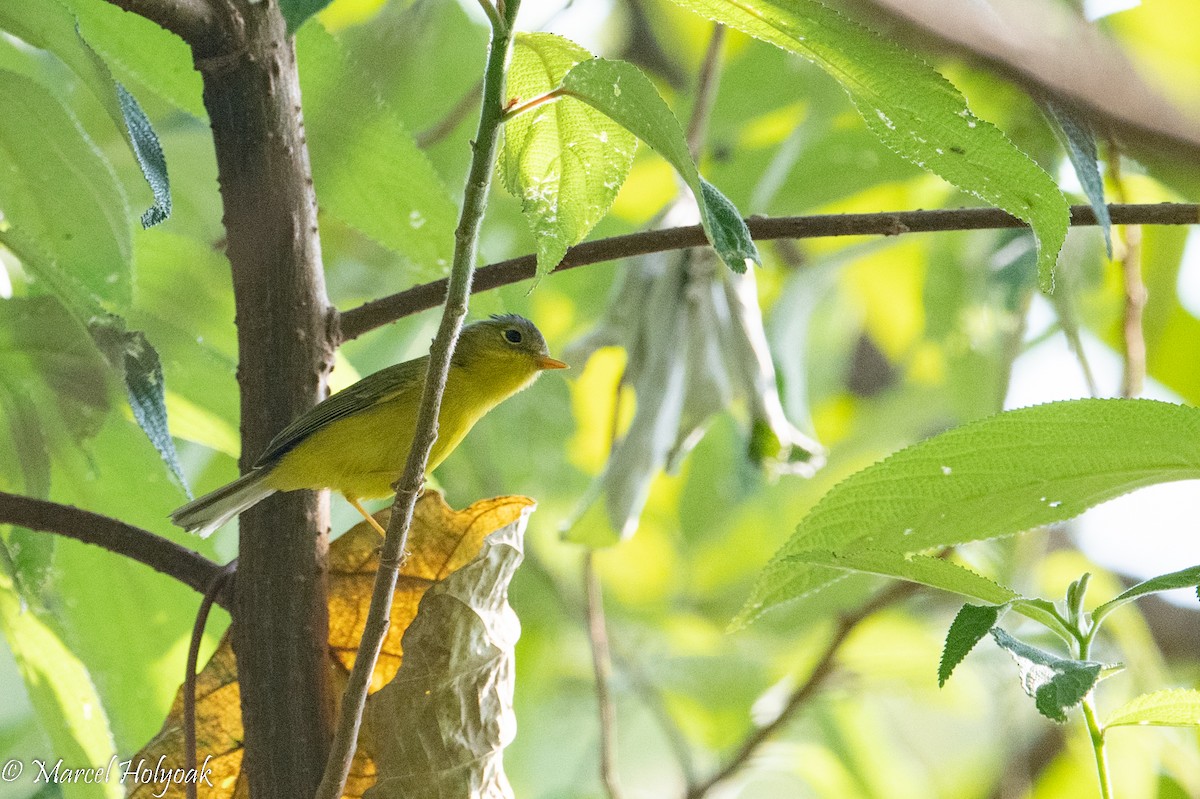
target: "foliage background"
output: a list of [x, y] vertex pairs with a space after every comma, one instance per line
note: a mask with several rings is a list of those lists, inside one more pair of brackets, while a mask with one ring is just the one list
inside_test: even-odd
[[[1123, 285], [1095, 230], [1072, 230], [1060, 264], [1061, 301], [1035, 297], [1031, 241], [1027, 233], [976, 232], [767, 245], [758, 283], [787, 406], [832, 452], [816, 479], [769, 482], [746, 460], [743, 418], [720, 417], [678, 475], [658, 478], [636, 537], [599, 555], [615, 652], [621, 771], [630, 797], [678, 793], [681, 773], [658, 715], [669, 714], [701, 775], [713, 769], [778, 702], [822, 648], [838, 611], [859, 604], [877, 583], [853, 578], [732, 636], [723, 632], [762, 567], [809, 508], [839, 479], [914, 440], [1011, 405], [1084, 394], [1081, 384], [1046, 379], [1079, 373], [1056, 326], [1078, 324], [1106, 396], [1116, 392]], [[728, 794], [752, 796], [1094, 796], [1093, 765], [1078, 726], [1054, 727], [1030, 711], [1000, 652], [977, 652], [944, 690], [935, 681], [939, 643], [957, 605], [950, 598], [924, 594], [859, 626], [838, 657], [838, 673], [786, 735], [766, 747]], [[352, 60], [340, 63], [314, 25], [301, 32], [300, 53], [329, 293], [341, 310], [437, 275], [467, 161], [472, 113], [424, 152], [442, 183], [397, 192], [372, 183], [370, 174], [423, 173], [397, 135], [427, 131], [450, 115], [481, 73], [486, 33], [472, 4], [338, 0], [320, 18]], [[606, 349], [562, 379], [553, 374], [489, 415], [436, 475], [453, 505], [510, 492], [537, 497], [526, 561], [512, 589], [524, 630], [518, 653], [518, 735], [505, 760], [520, 797], [597, 796], [597, 728], [577, 548], [560, 541], [558, 528], [604, 464], [624, 354]], [[145, 107], [162, 141], [172, 179], [175, 213], [161, 228], [132, 231], [130, 328], [144, 330], [162, 357], [171, 423], [185, 471], [198, 494], [235, 477], [238, 440], [233, 312], [212, 149], [186, 47], [165, 33], [98, 0], [69, 0], [86, 36]], [[731, 34], [701, 171], [746, 213], [792, 214], [956, 207], [972, 200], [893, 155], [875, 140], [830, 77], [774, 48]], [[157, 730], [180, 679], [196, 595], [143, 567], [69, 540], [5, 529], [4, 536], [32, 616], [64, 644], [91, 676], [118, 751], [131, 754]], [[165, 515], [185, 499], [125, 407], [120, 387], [100, 362], [70, 361], [79, 378], [55, 397], [47, 388], [45, 347], [13, 345], [0, 380], [11, 435], [0, 436], [0, 488], [31, 492], [29, 462], [40, 451], [49, 458], [49, 497], [135, 523], [225, 561], [236, 553], [231, 529], [201, 543], [172, 528]], [[711, 26], [663, 1], [579, 5], [557, 16], [550, 4], [526, 3], [524, 25], [579, 36], [598, 54], [639, 61], [683, 119]], [[1143, 236], [1150, 393], [1194, 405], [1200, 398], [1195, 345], [1200, 324], [1185, 289], [1200, 279], [1200, 248], [1183, 228], [1146, 228]], [[1136, 667], [1106, 686], [1108, 702], [1167, 685], [1197, 687], [1194, 601], [1187, 613], [1154, 603], [1114, 620], [1102, 657]], [[517, 312], [536, 320], [557, 354], [596, 321], [621, 264], [604, 264], [478, 295], [472, 313]], [[1195, 111], [1200, 58], [1183, 32], [1200, 24], [1187, 0], [1162, 0], [1100, 21], [1170, 97]], [[1120, 578], [1075, 549], [1069, 529], [971, 546], [969, 560], [1027, 594], [1058, 596], [1083, 569], [1100, 573], [1091, 592], [1098, 602], [1118, 592]], [[1114, 732], [1112, 754], [1119, 796], [1174, 797], [1200, 794], [1196, 733], [1156, 730]], [[0, 65], [52, 87], [116, 171], [119, 202], [136, 209], [150, 203], [137, 167], [104, 111], [54, 58], [0, 39]], [[969, 64], [928, 53], [975, 109], [1056, 176], [1070, 175], [1058, 145], [1033, 102], [1020, 90]], [[28, 759], [60, 748], [6, 648], [0, 652], [0, 754]], [[364, 336], [341, 349], [334, 386], [425, 351], [436, 317], [428, 312]], [[669, 166], [643, 147], [614, 209], [593, 237], [644, 227], [678, 190]], [[483, 262], [534, 251], [517, 201], [496, 191], [485, 223]], [[1183, 200], [1196, 175], [1161, 174], [1126, 161], [1121, 187], [1130, 201]], [[1143, 523], [1168, 530], [1166, 571], [1196, 562], [1173, 547], [1194, 532], [1184, 511]], [[14, 258], [0, 249], [0, 290], [17, 299], [43, 295]], [[42, 443], [18, 436], [13, 396], [38, 397]], [[84, 335], [46, 313], [43, 340], [60, 355]], [[77, 417], [89, 405], [92, 430], [76, 431], [55, 416]], [[355, 512], [334, 500], [334, 530], [354, 524]]]

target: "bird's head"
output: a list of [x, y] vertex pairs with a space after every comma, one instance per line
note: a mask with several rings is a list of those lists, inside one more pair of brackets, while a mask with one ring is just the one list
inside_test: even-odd
[[463, 328], [454, 358], [455, 364], [473, 371], [526, 375], [529, 380], [542, 371], [567, 368], [567, 364], [550, 357], [544, 336], [533, 323], [521, 316], [510, 314], [495, 316], [469, 325]]

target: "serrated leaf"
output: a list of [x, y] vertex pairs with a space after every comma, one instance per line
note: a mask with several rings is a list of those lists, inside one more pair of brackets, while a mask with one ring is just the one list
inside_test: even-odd
[[280, 0], [280, 10], [287, 24], [287, 33], [294, 34], [302, 26], [307, 19], [325, 8], [332, 0]]
[[760, 263], [758, 251], [741, 216], [731, 202], [714, 187], [701, 178], [691, 157], [684, 134], [672, 112], [647, 77], [633, 65], [625, 62], [595, 58], [580, 63], [573, 67], [563, 80], [561, 92], [566, 96], [580, 100], [604, 113], [652, 147], [672, 165], [691, 189], [700, 209], [701, 221], [711, 243], [723, 261], [736, 272], [743, 272], [748, 265]]
[[819, 565], [903, 579], [994, 604], [1002, 604], [1021, 599], [1017, 593], [964, 567], [941, 558], [924, 555], [857, 547], [840, 552], [814, 551], [800, 553], [790, 557], [789, 562]]
[[122, 318], [111, 315], [94, 318], [89, 324], [89, 332], [112, 366], [120, 371], [134, 417], [188, 497], [192, 499], [192, 493], [183, 473], [168, 426], [161, 363], [157, 352], [141, 331], [130, 331]]
[[[539, 275], [556, 267], [570, 246], [579, 243], [609, 211], [632, 165], [637, 142], [635, 136], [605, 114], [569, 97], [520, 115], [505, 122], [503, 144], [498, 161], [504, 187], [522, 202], [522, 209], [536, 241]], [[593, 57], [588, 51], [567, 39], [548, 33], [519, 34], [515, 37], [507, 84], [508, 94], [517, 101], [543, 95], [557, 88], [573, 65]]]
[[1140, 695], [1114, 711], [1108, 719], [1105, 728], [1120, 726], [1200, 726], [1200, 691], [1189, 689], [1171, 689]]
[[94, 0], [59, 0], [72, 11], [89, 46], [101, 56], [110, 70], [131, 85], [147, 89], [166, 102], [200, 120], [208, 119], [202, 100], [202, 77], [196, 69], [190, 48], [177, 36], [144, 17], [126, 12], [112, 3]]
[[1004, 606], [1000, 605], [981, 606], [965, 604], [956, 615], [947, 633], [938, 669], [938, 686], [943, 687], [956, 667], [985, 635], [994, 627]]
[[165, 159], [157, 137], [148, 119], [135, 98], [112, 75], [103, 59], [86, 42], [72, 13], [58, 2], [52, 0], [43, 4], [9, 3], [0, 8], [0, 28], [12, 33], [31, 45], [54, 53], [74, 72], [97, 99], [122, 133], [151, 189], [155, 202], [142, 216], [142, 225], [147, 228], [166, 220], [172, 210]]
[[1011, 534], [1069, 519], [1090, 507], [1147, 485], [1200, 477], [1200, 410], [1149, 400], [1088, 400], [1053, 403], [1006, 412], [948, 431], [903, 450], [847, 478], [830, 490], [761, 573], [752, 596], [734, 624], [746, 624], [769, 607], [806, 595], [829, 583], [838, 573], [827, 567], [788, 562], [793, 556], [820, 549], [843, 554], [866, 547], [908, 553]]
[[41, 84], [10, 71], [0, 69], [0, 164], [0, 208], [9, 224], [35, 241], [56, 260], [62, 269], [94, 296], [114, 308], [125, 308], [131, 300], [131, 236], [126, 199], [111, 166], [71, 115]]
[[[120, 373], [136, 420], [190, 498], [191, 493], [178, 460], [173, 441], [168, 430], [162, 370], [157, 353], [142, 332], [128, 330], [122, 317], [106, 312], [98, 300], [70, 275], [64, 273], [53, 259], [43, 252], [20, 231], [11, 229], [0, 232], [0, 242], [11, 249], [31, 271], [47, 282], [64, 306], [46, 312], [58, 311], [69, 318], [70, 327], [83, 323], [94, 344], [111, 366]], [[90, 433], [76, 435], [77, 440], [87, 437]]]
[[1113, 599], [1096, 607], [1092, 614], [1093, 622], [1098, 624], [1108, 613], [1120, 606], [1148, 594], [1185, 588], [1200, 587], [1200, 565], [1151, 578], [1133, 586]]
[[1053, 270], [1070, 221], [1067, 203], [1049, 175], [1013, 145], [996, 127], [974, 115], [957, 89], [907, 49], [847, 19], [815, 0], [675, 0], [676, 4], [806, 58], [822, 67], [843, 85], [868, 126], [894, 153], [1029, 223], [1037, 239], [1041, 287], [1048, 292], [1053, 289]]
[[317, 24], [306, 25], [296, 38], [307, 133], [315, 185], [323, 209], [409, 260], [414, 267], [409, 277], [414, 281], [443, 277], [452, 256], [456, 208], [436, 171], [393, 110], [382, 102], [367, 83], [356, 78], [354, 65], [347, 59], [337, 39]]
[[991, 633], [998, 646], [1008, 652], [1018, 666], [1022, 686], [1026, 693], [1035, 700], [1035, 705], [1041, 714], [1057, 722], [1065, 722], [1067, 711], [1082, 701], [1099, 679], [1103, 664], [1091, 661], [1080, 661], [1061, 658], [1013, 638], [1001, 628], [992, 628]]
[[1099, 169], [1097, 149], [1094, 134], [1086, 119], [1048, 96], [1040, 95], [1034, 97], [1050, 122], [1052, 129], [1067, 153], [1079, 182], [1093, 209], [1104, 237], [1107, 256], [1112, 259], [1111, 220], [1105, 199], [1104, 182]]

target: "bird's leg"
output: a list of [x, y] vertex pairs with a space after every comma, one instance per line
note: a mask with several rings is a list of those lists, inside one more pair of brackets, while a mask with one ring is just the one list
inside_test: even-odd
[[386, 537], [386, 531], [362, 505], [357, 498], [346, 496], [347, 501], [363, 516], [365, 520], [379, 532], [381, 536]]

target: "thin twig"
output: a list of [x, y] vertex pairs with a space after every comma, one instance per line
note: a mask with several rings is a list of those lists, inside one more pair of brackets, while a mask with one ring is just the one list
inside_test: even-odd
[[620, 785], [617, 763], [617, 738], [615, 709], [610, 691], [611, 665], [600, 581], [594, 567], [594, 551], [588, 548], [583, 555], [583, 578], [586, 590], [586, 621], [591, 647], [600, 725], [600, 777], [610, 799], [620, 799], [623, 795]]
[[751, 732], [728, 762], [711, 777], [692, 786], [685, 794], [686, 799], [702, 799], [718, 784], [728, 779], [747, 764], [763, 745], [788, 724], [811, 699], [835, 669], [835, 660], [841, 646], [860, 623], [876, 612], [911, 596], [921, 587], [917, 583], [897, 582], [890, 585], [858, 609], [840, 618], [830, 639], [805, 681], [794, 689], [780, 713], [769, 723]]
[[[997, 208], [975, 208], [967, 209], [785, 217], [750, 217], [746, 222], [755, 240], [794, 239], [864, 235], [894, 236], [906, 233], [1028, 227], [1024, 222]], [[702, 246], [708, 243], [699, 225], [646, 231], [587, 242], [572, 247], [552, 273], [597, 263], [657, 252]], [[441, 279], [363, 304], [340, 315], [341, 344], [404, 317], [439, 306], [446, 295], [447, 280]], [[1109, 205], [1113, 224], [1187, 225], [1200, 223], [1200, 204], [1163, 204]], [[472, 289], [476, 293], [533, 278], [536, 273], [536, 255], [530, 254], [478, 268]], [[1095, 226], [1097, 222], [1091, 206], [1079, 205], [1071, 207], [1071, 226]]]
[[418, 147], [425, 149], [440, 141], [454, 131], [479, 101], [483, 83], [481, 78], [465, 93], [451, 110], [438, 122], [417, 134], [415, 138]]
[[[1142, 230], [1140, 225], [1118, 226], [1123, 248], [1119, 256], [1124, 288], [1123, 341], [1122, 397], [1137, 397], [1142, 392], [1146, 370], [1146, 347], [1143, 322], [1147, 293], [1142, 274]], [[1107, 167], [1115, 195], [1122, 203], [1129, 197], [1122, 178], [1120, 150], [1110, 141], [1108, 148]]]
[[489, 47], [480, 117], [457, 230], [453, 264], [441, 323], [430, 350], [429, 361], [411, 446], [402, 475], [393, 486], [396, 492], [363, 634], [341, 705], [338, 723], [316, 799], [338, 799], [342, 796], [353, 759], [371, 677], [390, 623], [390, 610], [418, 495], [423, 488], [429, 455], [437, 435], [437, 421], [453, 352], [467, 311], [477, 254], [478, 238], [496, 158], [505, 88], [505, 72], [519, 0], [507, 0], [502, 7], [504, 17], [494, 26]]
[[[11, 524], [33, 530], [61, 535], [94, 545], [144, 564], [189, 586], [202, 593], [216, 574], [220, 573], [223, 567], [159, 535], [112, 518], [63, 504], [0, 492], [0, 523]], [[218, 596], [217, 603], [228, 609], [232, 599], [231, 593], [226, 589]]]
[[694, 160], [698, 159], [703, 147], [703, 143], [707, 130], [707, 125], [716, 96], [720, 80], [720, 69], [725, 39], [725, 27], [719, 23], [714, 23], [713, 31], [698, 74], [695, 101], [689, 121], [686, 137], [687, 144]]
[[[215, 574], [206, 588], [194, 622], [188, 651], [183, 689], [184, 769], [197, 773], [196, 682], [199, 651], [210, 610], [218, 595], [225, 590], [229, 579], [235, 572], [235, 565], [231, 563]], [[185, 780], [185, 786], [187, 799], [197, 799], [198, 791], [198, 780]]]
[[1123, 320], [1124, 364], [1122, 383], [1122, 397], [1135, 397], [1141, 394], [1146, 374], [1146, 347], [1143, 325], [1143, 318], [1147, 297], [1147, 291], [1142, 278], [1142, 228], [1138, 225], [1122, 227], [1124, 251], [1121, 256], [1125, 300]]

